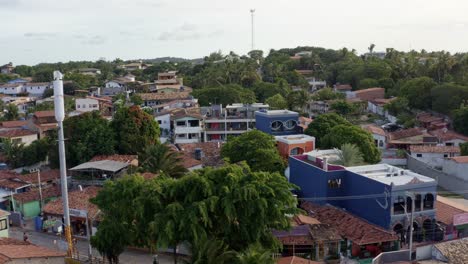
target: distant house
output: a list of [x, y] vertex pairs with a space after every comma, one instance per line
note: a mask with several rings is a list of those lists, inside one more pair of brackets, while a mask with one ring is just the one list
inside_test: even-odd
[[119, 66], [121, 68], [125, 70], [130, 72], [132, 71], [139, 70], [143, 70], [149, 67], [151, 65], [146, 64], [141, 61], [137, 62], [134, 62], [127, 64]]
[[30, 145], [33, 142], [38, 139], [38, 135], [37, 132], [26, 129], [13, 129], [15, 130], [0, 131], [0, 138], [3, 139], [9, 139], [12, 143], [23, 144], [26, 146]]
[[0, 72], [3, 74], [12, 74], [15, 67], [14, 67], [12, 62], [9, 63], [4, 65], [0, 67]]
[[384, 88], [380, 88], [376, 87], [378, 88], [371, 88], [354, 91], [348, 94], [347, 95], [347, 99], [357, 99], [361, 101], [372, 101], [378, 99], [384, 99], [385, 97], [385, 90]]
[[314, 150], [316, 145], [314, 137], [302, 134], [297, 135], [279, 136], [275, 136], [276, 144], [279, 152], [282, 157], [286, 159], [291, 155], [299, 155], [304, 153], [309, 152]]
[[290, 57], [290, 59], [295, 60], [299, 60], [303, 58], [312, 56], [312, 51], [300, 51], [302, 52], [295, 53], [295, 55]]
[[460, 148], [455, 146], [448, 146], [426, 145], [411, 145], [409, 151], [410, 149], [410, 155], [424, 162], [433, 167], [442, 167], [446, 158], [456, 157], [460, 155]]
[[38, 133], [40, 139], [46, 137], [48, 132], [49, 131], [56, 130], [58, 126], [57, 122], [55, 118], [55, 112], [53, 111], [36, 111], [31, 119], [29, 119], [28, 126], [28, 128]]
[[213, 167], [217, 167], [222, 165], [225, 163], [221, 157], [221, 152], [222, 142], [197, 142], [199, 143], [175, 144], [177, 150], [182, 153], [183, 157], [183, 166], [189, 170], [193, 170], [208, 166]]
[[97, 99], [91, 98], [76, 98], [75, 101], [75, 110], [79, 112], [84, 112], [99, 111], [99, 102]]
[[277, 136], [284, 135], [292, 135], [299, 134], [303, 133], [302, 129], [299, 125], [299, 113], [287, 110], [266, 110], [262, 111], [255, 111], [255, 119], [256, 129], [271, 135]]
[[27, 126], [28, 121], [22, 120], [18, 120], [20, 121], [6, 121], [0, 122], [0, 131], [12, 130], [24, 128], [26, 126]]
[[386, 109], [385, 111], [385, 106], [398, 98], [394, 97], [393, 98], [385, 99], [381, 99], [381, 98], [368, 101], [367, 110], [372, 113], [382, 116], [386, 118], [391, 122], [396, 123], [397, 119], [396, 117], [391, 115]]
[[437, 145], [437, 138], [429, 134], [424, 130], [417, 128], [411, 128], [403, 130], [399, 131], [388, 133], [388, 147], [391, 148], [409, 149], [409, 145]]
[[11, 238], [0, 238], [0, 255], [1, 263], [8, 264], [17, 264], [21, 263], [38, 264], [63, 264], [65, 260], [66, 253], [50, 249], [46, 247], [38, 246], [28, 242]]
[[[467, 223], [468, 215], [468, 206], [461, 206], [457, 203], [448, 198], [439, 196], [438, 195], [436, 203], [436, 217], [438, 222], [443, 224], [445, 231], [445, 235], [444, 239], [448, 240], [455, 239], [461, 237], [466, 237], [468, 234], [468, 228]], [[463, 219], [465, 221], [459, 221]]]
[[380, 52], [370, 52], [364, 53], [363, 57], [364, 56], [367, 59], [372, 57], [377, 58], [382, 60], [385, 59], [386, 54], [387, 53], [382, 51]]
[[40, 215], [42, 206], [53, 200], [57, 199], [61, 194], [59, 186], [50, 186], [52, 187], [42, 188], [40, 193], [38, 188], [31, 189], [25, 192], [13, 195], [10, 198], [11, 204], [14, 205], [14, 211], [21, 212], [21, 214], [24, 218], [29, 219], [34, 217]]
[[330, 111], [330, 105], [332, 101], [320, 101], [312, 100], [306, 105], [306, 109], [309, 114], [314, 115], [318, 114], [322, 114], [326, 113]]
[[47, 89], [53, 89], [53, 87], [51, 83], [46, 82], [36, 83], [31, 83], [33, 82], [24, 84], [24, 91], [30, 96], [38, 97], [42, 96]]
[[198, 108], [189, 108], [187, 109], [183, 108], [171, 112], [171, 120], [173, 128], [174, 139], [174, 143], [194, 143], [201, 142], [203, 138], [203, 119]]
[[101, 94], [107, 96], [113, 96], [118, 94], [125, 93], [127, 90], [127, 84], [131, 82], [130, 80], [123, 78], [118, 78], [113, 80], [105, 82], [105, 86], [102, 90]]
[[[91, 186], [78, 190], [70, 191], [68, 196], [69, 200], [69, 208], [75, 210], [79, 210], [86, 211], [89, 217], [97, 217], [99, 220], [98, 214], [99, 208], [94, 204], [89, 201], [92, 198], [96, 197], [101, 188], [95, 186]], [[48, 221], [61, 220], [63, 217], [63, 202], [61, 196], [59, 198], [48, 203], [44, 206], [43, 211], [45, 217]], [[85, 215], [71, 215], [71, 223], [72, 233], [77, 236], [86, 237], [86, 222], [87, 220]]]
[[9, 220], [8, 218], [10, 214], [9, 212], [4, 210], [0, 210], [0, 239], [2, 238], [9, 237]]
[[189, 92], [181, 91], [182, 92], [166, 93], [141, 93], [139, 94], [142, 99], [144, 103], [144, 106], [154, 107], [158, 107], [160, 105], [177, 100], [189, 100], [193, 99]]
[[106, 155], [102, 156], [97, 156], [87, 162], [78, 165], [74, 167], [69, 169], [72, 175], [74, 183], [82, 185], [95, 185], [102, 186], [106, 180], [111, 179], [115, 179], [125, 174], [128, 169], [132, 166], [137, 167], [138, 165], [138, 159], [136, 155]]
[[428, 133], [437, 138], [438, 142], [438, 143], [443, 144], [447, 146], [459, 146], [460, 144], [468, 141], [468, 136], [463, 135], [452, 130], [449, 130], [445, 128], [441, 128], [443, 129], [439, 129], [430, 131]]
[[101, 70], [100, 69], [92, 68], [82, 68], [77, 71], [81, 74], [93, 76], [95, 76], [99, 74], [101, 74]]
[[169, 92], [183, 90], [184, 88], [183, 82], [183, 78], [177, 76], [177, 72], [175, 71], [170, 71], [166, 72], [158, 73], [158, 79], [155, 81], [156, 85], [156, 91], [159, 92]]
[[430, 130], [439, 129], [443, 129], [448, 127], [448, 124], [443, 117], [437, 116], [435, 116], [429, 113], [424, 112], [419, 114], [418, 114], [416, 118], [419, 124], [423, 127]]
[[0, 99], [6, 104], [10, 104], [14, 105], [18, 108], [18, 112], [22, 114], [25, 114], [29, 108], [34, 106], [35, 100], [34, 102], [34, 98], [30, 97], [20, 96], [15, 95], [11, 95], [9, 96], [5, 96]]
[[375, 145], [379, 148], [381, 149], [385, 149], [387, 145], [387, 140], [386, 133], [381, 127], [371, 124], [369, 125], [365, 125], [363, 128], [371, 134], [374, 140]]
[[314, 92], [322, 89], [326, 87], [327, 84], [326, 81], [317, 79], [318, 78], [312, 77], [307, 77], [306, 80], [307, 81], [309, 85], [308, 90], [310, 92]]
[[445, 173], [452, 176], [457, 177], [465, 181], [468, 181], [468, 156], [456, 156], [458, 157], [453, 157], [447, 160], [443, 166], [442, 170]]
[[18, 95], [24, 93], [24, 85], [26, 84], [20, 83], [8, 83], [4, 84], [0, 84], [0, 92], [1, 94], [10, 95]]
[[345, 93], [346, 94], [347, 92], [351, 92], [352, 90], [352, 86], [349, 84], [342, 84], [338, 83], [334, 85], [333, 88], [334, 91], [337, 92]]

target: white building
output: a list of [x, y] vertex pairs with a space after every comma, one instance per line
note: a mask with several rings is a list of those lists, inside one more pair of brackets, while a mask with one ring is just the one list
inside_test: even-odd
[[25, 91], [24, 88], [24, 84], [20, 83], [6, 83], [8, 84], [4, 84], [0, 85], [0, 92], [1, 94], [12, 95], [17, 95], [22, 93]]
[[99, 110], [99, 104], [98, 100], [89, 98], [78, 98], [76, 99], [75, 100], [75, 110], [79, 112], [89, 112]]
[[157, 113], [155, 117], [155, 121], [158, 122], [161, 134], [160, 135], [160, 141], [164, 143], [164, 142], [168, 141], [171, 135], [171, 116], [170, 112], [166, 111], [165, 112]]
[[411, 156], [420, 160], [432, 167], [444, 167], [445, 159], [460, 156], [460, 148], [455, 146], [445, 146], [423, 145], [411, 145], [410, 150]]
[[455, 176], [463, 180], [468, 181], [468, 156], [460, 156], [456, 157], [453, 157], [445, 161], [445, 162], [442, 169], [444, 173], [448, 174], [452, 176]]
[[20, 114], [24, 114], [27, 112], [28, 108], [34, 105], [34, 99], [29, 97], [28, 97], [7, 96], [1, 98], [4, 104], [12, 104], [18, 107], [18, 111]]
[[429, 135], [430, 134], [436, 137], [437, 137], [439, 143], [444, 145], [447, 146], [459, 146], [463, 143], [468, 141], [468, 136], [465, 136], [454, 131], [445, 128], [441, 129], [429, 131]]
[[33, 142], [38, 139], [38, 134], [35, 132], [30, 130], [24, 129], [16, 129], [14, 130], [9, 130], [0, 132], [0, 138], [3, 139], [7, 139], [11, 140], [12, 143], [24, 144], [26, 146], [30, 145]]
[[314, 77], [308, 77], [310, 78], [306, 78], [307, 83], [308, 81], [309, 87], [309, 92], [313, 92], [324, 88], [326, 87], [326, 81], [317, 79]]
[[375, 145], [379, 148], [381, 149], [385, 149], [387, 144], [387, 139], [385, 131], [380, 127], [372, 124], [371, 125], [367, 125], [362, 128], [371, 133], [371, 134], [374, 140]]
[[51, 84], [52, 83], [45, 82], [41, 82], [43, 83], [28, 83], [24, 84], [24, 91], [28, 93], [31, 96], [36, 96], [38, 97], [43, 95], [46, 89], [53, 88]]
[[384, 107], [387, 104], [396, 99], [396, 97], [388, 99], [381, 99], [369, 100], [368, 103], [367, 110], [372, 113], [385, 117], [388, 120], [393, 123], [397, 123], [397, 118], [389, 113]]
[[171, 120], [173, 124], [174, 130], [174, 143], [196, 143], [202, 141], [203, 131], [202, 122], [203, 124], [203, 119], [201, 115], [184, 111], [175, 114], [171, 116]]

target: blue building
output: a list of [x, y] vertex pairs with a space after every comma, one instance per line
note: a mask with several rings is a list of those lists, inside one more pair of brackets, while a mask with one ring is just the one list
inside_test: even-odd
[[302, 127], [299, 126], [299, 113], [287, 110], [264, 110], [262, 111], [255, 111], [256, 129], [274, 136], [302, 134]]
[[333, 153], [339, 150], [328, 150], [326, 151], [315, 151], [301, 155], [289, 157], [289, 180], [300, 187], [298, 197], [320, 204], [329, 204], [343, 209], [372, 223], [389, 230], [393, 230], [402, 236], [407, 235], [410, 225], [409, 216], [412, 210], [412, 204], [413, 198], [415, 203], [413, 227], [415, 240], [431, 239], [436, 228], [435, 211], [434, 207], [436, 196], [437, 183], [434, 179], [406, 170], [386, 164], [382, 164], [352, 167], [346, 167], [328, 164], [337, 156]]

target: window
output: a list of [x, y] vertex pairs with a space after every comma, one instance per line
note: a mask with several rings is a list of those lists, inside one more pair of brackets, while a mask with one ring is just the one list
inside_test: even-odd
[[394, 204], [394, 214], [403, 214], [405, 210], [405, 199], [401, 196], [399, 196], [395, 199]]
[[444, 154], [444, 158], [447, 158], [448, 156], [448, 154]]
[[328, 180], [328, 188], [334, 189], [342, 187], [341, 186], [341, 179], [330, 179], [332, 180]]
[[158, 124], [161, 125], [162, 124], [161, 120], [158, 120]]
[[1, 221], [0, 219], [0, 230], [6, 230], [8, 228], [7, 221], [6, 219], [2, 219]]
[[425, 195], [423, 203], [424, 210], [431, 210], [433, 209], [434, 201], [434, 196], [430, 193], [429, 193]]
[[275, 131], [280, 130], [283, 124], [281, 121], [275, 121], [271, 123], [271, 129]]
[[184, 121], [177, 121], [176, 124], [176, 126], [186, 126], [186, 122]]
[[422, 157], [422, 154], [418, 154], [415, 156], [419, 157]]
[[379, 147], [383, 147], [384, 145], [384, 143], [381, 139], [379, 142]]
[[177, 137], [180, 138], [186, 138], [186, 134], [178, 134]]
[[77, 105], [78, 110], [80, 107], [80, 105]]
[[297, 124], [298, 123], [294, 120], [289, 120], [285, 122], [284, 123], [284, 127], [289, 130], [291, 130], [295, 128]]

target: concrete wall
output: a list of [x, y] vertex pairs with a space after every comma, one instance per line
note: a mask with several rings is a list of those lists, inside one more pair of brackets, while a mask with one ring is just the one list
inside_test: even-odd
[[6, 220], [6, 226], [7, 228], [3, 230], [0, 231], [0, 237], [9, 237], [9, 220], [7, 215], [6, 217], [4, 217], [0, 218], [0, 221]]
[[[445, 157], [444, 158], [444, 153], [424, 153], [412, 152], [411, 155], [412, 157], [416, 158], [421, 161], [426, 162], [424, 163], [429, 164], [433, 167], [442, 167], [444, 163]], [[451, 155], [449, 153], [445, 153], [447, 154], [447, 158], [448, 157]], [[420, 156], [422, 157], [418, 157], [418, 153]]]
[[420, 174], [424, 175], [437, 180], [438, 181], [438, 185], [447, 190], [461, 195], [466, 199], [468, 199], [468, 194], [462, 190], [468, 190], [468, 181], [463, 180], [459, 178], [454, 175], [450, 175], [443, 172], [444, 171], [435, 170], [425, 163], [409, 155], [408, 156], [408, 169]]
[[445, 160], [444, 164], [443, 165], [443, 172], [449, 175], [455, 176], [462, 180], [468, 181], [468, 163], [458, 163], [452, 160]]

